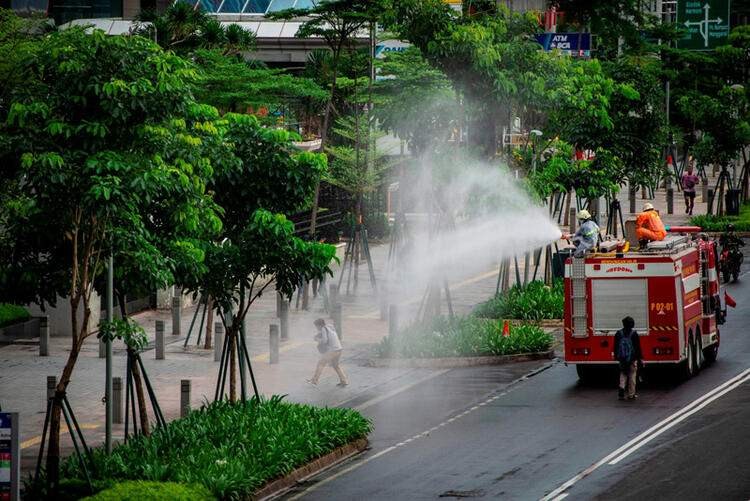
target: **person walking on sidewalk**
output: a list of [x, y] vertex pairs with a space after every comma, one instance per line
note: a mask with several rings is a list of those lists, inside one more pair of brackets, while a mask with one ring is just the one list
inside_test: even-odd
[[687, 171], [681, 176], [681, 184], [683, 191], [686, 208], [685, 211], [687, 215], [692, 215], [696, 193], [696, 186], [700, 180], [700, 179], [697, 175], [693, 174], [693, 166], [691, 162], [687, 167]]
[[614, 357], [618, 361], [620, 370], [618, 398], [623, 401], [627, 395], [627, 400], [632, 400], [636, 398], [636, 382], [638, 367], [642, 362], [642, 353], [638, 334], [634, 329], [634, 318], [627, 316], [622, 319], [623, 329], [619, 330], [615, 335], [614, 344]]
[[340, 380], [337, 386], [343, 387], [348, 385], [348, 380], [346, 375], [340, 367], [340, 360], [342, 352], [342, 345], [338, 336], [334, 328], [326, 323], [324, 319], [320, 318], [313, 322], [318, 332], [314, 338], [317, 343], [317, 346], [320, 356], [313, 378], [307, 381], [313, 385], [317, 385], [320, 377], [324, 368], [329, 365], [335, 370]]

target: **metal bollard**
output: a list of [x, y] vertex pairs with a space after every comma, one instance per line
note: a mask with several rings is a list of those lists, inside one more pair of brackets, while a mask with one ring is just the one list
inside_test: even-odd
[[182, 296], [178, 295], [172, 298], [172, 336], [179, 336], [181, 332], [181, 297]]
[[57, 381], [57, 377], [55, 376], [47, 376], [47, 400], [52, 399], [54, 396], [56, 391]]
[[186, 417], [190, 410], [191, 405], [191, 380], [187, 379], [183, 379], [180, 383], [180, 417], [182, 418]]
[[164, 325], [164, 321], [160, 320], [155, 320], [155, 360], [165, 360], [165, 354]]
[[221, 360], [221, 356], [223, 348], [224, 340], [224, 328], [222, 322], [215, 322], [214, 327], [214, 361], [218, 362]]
[[388, 323], [388, 333], [391, 338], [395, 338], [397, 334], [398, 330], [398, 309], [397, 305], [393, 304], [389, 306]]
[[343, 340], [342, 317], [342, 307], [341, 303], [335, 303], [332, 308], [332, 317], [334, 324], [334, 326], [340, 340]]
[[289, 308], [290, 304], [284, 297], [281, 304], [280, 327], [280, 337], [281, 341], [287, 341], [289, 338]]
[[123, 422], [123, 415], [122, 408], [123, 410], [122, 399], [122, 377], [113, 377], [112, 382], [112, 407], [113, 411], [112, 415], [113, 423], [119, 424]]
[[39, 320], [39, 330], [40, 334], [39, 355], [41, 356], [48, 356], [49, 352], [49, 329], [48, 316], [42, 316]]
[[573, 206], [571, 209], [570, 207], [569, 226], [569, 232], [573, 235], [576, 231], [576, 210]]
[[713, 188], [708, 188], [707, 193], [708, 197], [707, 204], [707, 214], [712, 216], [713, 212], [714, 192]]
[[334, 305], [339, 303], [339, 289], [337, 285], [335, 284], [329, 284], [329, 301], [331, 305]]
[[666, 191], [666, 195], [667, 213], [669, 214], [673, 214], [674, 212], [674, 189], [670, 187]]
[[276, 296], [276, 318], [280, 318], [281, 314], [282, 306], [284, 299], [281, 293], [277, 293]]
[[271, 324], [269, 327], [269, 349], [270, 347], [269, 356], [269, 364], [279, 364], [279, 346], [280, 342], [279, 337], [279, 326], [275, 324]]
[[629, 211], [631, 214], [636, 212], [636, 189], [635, 187], [631, 187], [629, 191]]
[[702, 201], [707, 204], [708, 198], [708, 181], [705, 177], [702, 180]]
[[600, 212], [600, 197], [594, 197], [589, 200], [589, 211], [592, 216], [595, 220], [599, 220]]

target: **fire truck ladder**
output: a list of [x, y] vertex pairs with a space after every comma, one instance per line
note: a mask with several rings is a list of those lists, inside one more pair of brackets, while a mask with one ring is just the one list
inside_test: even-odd
[[573, 337], [587, 337], [587, 318], [586, 295], [585, 257], [572, 257], [571, 275], [573, 310]]

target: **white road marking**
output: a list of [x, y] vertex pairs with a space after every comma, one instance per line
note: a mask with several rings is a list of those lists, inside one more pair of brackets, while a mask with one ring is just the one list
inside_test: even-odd
[[542, 498], [541, 501], [552, 501], [582, 479], [589, 475], [604, 464], [615, 464], [657, 436], [707, 405], [750, 379], [750, 369], [746, 369], [695, 400], [689, 404], [653, 426], [600, 460], [579, 473]]

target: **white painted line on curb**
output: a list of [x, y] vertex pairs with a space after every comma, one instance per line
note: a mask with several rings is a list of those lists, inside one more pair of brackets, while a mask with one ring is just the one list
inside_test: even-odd
[[[548, 494], [541, 498], [541, 501], [552, 501], [576, 483], [590, 474], [601, 466], [618, 458], [623, 453], [646, 439], [650, 440], [649, 436], [658, 432], [665, 426], [672, 427], [672, 422], [677, 420], [682, 421], [682, 416], [696, 409], [695, 412], [725, 393], [745, 382], [750, 376], [750, 368], [745, 370], [716, 387], [645, 431], [597, 462], [588, 467]], [[732, 388], [724, 391], [728, 387]]]

